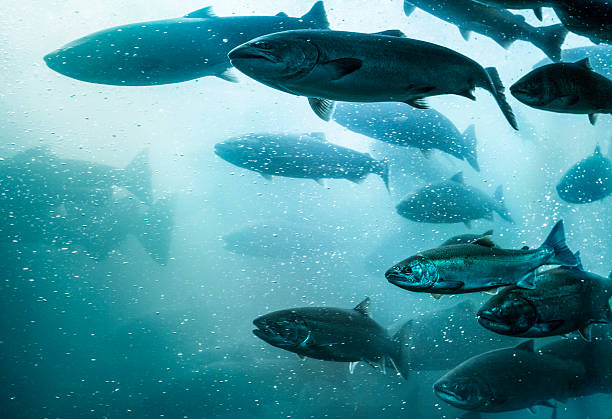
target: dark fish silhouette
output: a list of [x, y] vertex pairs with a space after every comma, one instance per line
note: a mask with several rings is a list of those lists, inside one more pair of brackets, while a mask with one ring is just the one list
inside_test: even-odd
[[426, 155], [433, 149], [439, 150], [461, 159], [465, 159], [475, 170], [479, 171], [477, 159], [477, 142], [474, 125], [469, 126], [462, 135], [452, 122], [438, 111], [431, 109], [426, 110], [410, 108], [398, 103], [341, 103], [337, 104], [333, 116], [334, 121], [354, 132], [395, 145], [406, 147], [415, 147], [421, 149]]
[[268, 178], [272, 176], [280, 176], [294, 178], [305, 178], [320, 181], [327, 178], [344, 179], [357, 183], [362, 182], [369, 173], [379, 174], [388, 188], [388, 170], [387, 163], [374, 160], [370, 155], [327, 142], [323, 133], [315, 133], [299, 135], [287, 134], [265, 134], [251, 134], [227, 140], [215, 145], [215, 153], [223, 159], [237, 166], [257, 172]]
[[592, 70], [588, 58], [574, 63], [556, 63], [543, 66], [535, 69], [515, 83], [510, 89], [513, 96], [523, 103], [534, 108], [544, 110], [561, 113], [582, 114], [587, 114], [591, 123], [595, 124], [597, 113], [612, 113], [612, 81]]
[[506, 10], [489, 6], [473, 0], [404, 0], [404, 12], [409, 16], [415, 8], [421, 9], [458, 27], [465, 40], [469, 39], [470, 32], [476, 32], [484, 35], [492, 39], [504, 48], [508, 48], [514, 41], [521, 40], [529, 42], [540, 49], [553, 61], [559, 61], [561, 57], [561, 48], [568, 31], [561, 25], [555, 25], [537, 28], [525, 23], [525, 17], [513, 14]]
[[513, 222], [503, 202], [502, 187], [498, 187], [493, 198], [492, 198], [476, 188], [465, 184], [461, 171], [448, 180], [437, 184], [426, 186], [403, 200], [395, 207], [398, 214], [412, 221], [432, 223], [464, 223], [469, 227], [472, 220], [483, 219], [493, 220], [493, 212], [497, 212], [505, 221]]
[[513, 128], [518, 129], [513, 113], [503, 94], [504, 88], [497, 70], [492, 67], [485, 69], [473, 60], [448, 48], [422, 41], [406, 38], [403, 33], [393, 30], [372, 34], [324, 30], [297, 30], [268, 35], [254, 39], [236, 48], [229, 53], [230, 60], [235, 67], [250, 77], [266, 85], [291, 94], [307, 97], [312, 108], [323, 120], [330, 120], [335, 101], [362, 102], [404, 102], [418, 108], [426, 108], [425, 98], [438, 95], [455, 94], [475, 100], [473, 92], [476, 87], [484, 88], [493, 95], [507, 120]]
[[612, 162], [602, 154], [599, 146], [597, 146], [593, 155], [576, 163], [563, 177], [556, 187], [557, 192], [562, 199], [567, 202], [576, 204], [589, 203], [595, 201], [601, 200], [612, 194]]

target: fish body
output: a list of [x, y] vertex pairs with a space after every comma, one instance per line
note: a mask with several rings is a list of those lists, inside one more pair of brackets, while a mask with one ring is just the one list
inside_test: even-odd
[[367, 154], [358, 152], [326, 141], [324, 134], [320, 133], [298, 135], [288, 134], [251, 134], [231, 139], [215, 145], [215, 152], [218, 156], [234, 165], [260, 173], [265, 176], [280, 176], [294, 178], [305, 178], [318, 180], [330, 178], [335, 179], [345, 179], [355, 182], [362, 182], [368, 174], [373, 173], [380, 176], [388, 186], [388, 170], [386, 162], [377, 161]]
[[468, 233], [454, 236], [442, 243], [439, 247], [449, 246], [450, 245], [467, 244], [472, 243], [483, 237], [490, 236], [493, 234], [493, 230], [488, 230], [482, 234], [478, 234]]
[[362, 361], [372, 365], [380, 364], [385, 368], [390, 363], [400, 368], [401, 344], [369, 316], [368, 307], [370, 299], [367, 298], [352, 310], [336, 308], [316, 307], [295, 308], [273, 312], [259, 317], [252, 322], [257, 328], [252, 331], [258, 337], [271, 345], [297, 354], [301, 357], [308, 357], [322, 360], [353, 363]]
[[567, 29], [574, 33], [589, 38], [592, 42], [597, 44], [601, 43], [612, 44], [612, 3], [608, 0], [553, 0], [553, 7], [559, 19]]
[[470, 301], [466, 301], [447, 308], [433, 311], [415, 316], [407, 321], [402, 327], [401, 333], [405, 347], [403, 353], [403, 362], [411, 370], [417, 371], [434, 370], [448, 370], [471, 357], [495, 349], [499, 349], [519, 343], [519, 339], [493, 333], [479, 326], [475, 320], [476, 310]]
[[531, 408], [537, 405], [543, 405], [554, 407], [548, 400], [565, 401], [581, 385], [585, 375], [584, 367], [579, 362], [568, 362], [552, 356], [534, 352], [533, 340], [524, 342], [513, 348], [498, 349], [475, 356], [458, 365], [438, 380], [434, 385], [434, 392], [442, 400], [460, 409], [475, 412], [503, 412]]
[[612, 314], [608, 301], [612, 294], [612, 281], [585, 271], [580, 267], [562, 267], [548, 270], [538, 274], [534, 289], [528, 290], [517, 287], [509, 287], [502, 290], [482, 306], [478, 313], [479, 323], [484, 327], [497, 333], [520, 337], [543, 337], [567, 334], [578, 330], [586, 340], [590, 340], [590, 327], [597, 323], [608, 323], [612, 318]]
[[375, 34], [325, 30], [297, 30], [268, 35], [254, 39], [236, 48], [229, 53], [230, 60], [236, 68], [250, 77], [272, 88], [296, 95], [307, 97], [315, 113], [325, 120], [329, 120], [333, 112], [334, 101], [359, 102], [405, 102], [419, 108], [428, 107], [422, 100], [431, 96], [453, 94], [475, 99], [472, 92], [477, 86], [486, 89], [493, 95], [509, 123], [517, 130], [515, 118], [503, 94], [503, 86], [495, 68], [485, 69], [473, 60], [452, 50], [435, 44], [408, 38], [397, 31], [387, 31]]
[[432, 223], [464, 223], [469, 226], [472, 220], [483, 219], [493, 220], [493, 212], [497, 212], [506, 221], [513, 222], [504, 204], [501, 186], [497, 189], [493, 198], [474, 187], [465, 184], [461, 171], [448, 180], [434, 185], [429, 185], [406, 197], [396, 206], [396, 210], [399, 215], [412, 221]]
[[540, 49], [553, 61], [559, 61], [561, 56], [561, 48], [568, 31], [561, 25], [555, 25], [537, 28], [527, 24], [523, 16], [513, 14], [504, 9], [487, 5], [480, 1], [466, 0], [404, 0], [404, 11], [408, 15], [416, 8], [420, 9], [458, 27], [463, 37], [468, 40], [471, 31], [482, 34], [492, 39], [504, 48], [508, 48], [512, 43], [518, 40], [523, 40], [531, 43]]
[[462, 134], [449, 119], [436, 110], [409, 108], [399, 103], [342, 103], [337, 103], [333, 116], [334, 121], [352, 131], [377, 140], [404, 147], [416, 147], [427, 153], [433, 149], [442, 151], [460, 159], [465, 159], [475, 170], [479, 171], [477, 159], [477, 141], [473, 124]]
[[562, 199], [567, 202], [577, 204], [589, 203], [603, 199], [612, 194], [612, 162], [602, 154], [599, 146], [597, 146], [593, 154], [587, 158], [580, 161], [571, 168], [567, 172], [556, 187], [557, 192]]
[[612, 81], [593, 71], [587, 58], [574, 63], [555, 63], [536, 68], [515, 83], [510, 89], [513, 96], [524, 104], [537, 109], [560, 113], [585, 114], [589, 116], [589, 120], [594, 126], [596, 119], [596, 115], [600, 113], [612, 114]]
[[562, 221], [558, 221], [541, 247], [534, 249], [505, 249], [497, 247], [487, 238], [480, 239], [474, 243], [445, 246], [420, 252], [392, 267], [385, 274], [387, 280], [393, 284], [409, 291], [424, 292], [435, 294], [457, 294], [480, 291], [484, 291], [515, 284], [524, 288], [533, 289], [533, 271], [543, 265], [561, 264], [572, 266], [578, 265], [578, 261], [565, 244], [565, 236]]
[[273, 16], [250, 16], [216, 17], [209, 6], [180, 18], [130, 24], [106, 29], [76, 40], [45, 56], [45, 61], [50, 68], [71, 78], [93, 83], [129, 86], [146, 86], [181, 82], [207, 76], [215, 76], [232, 81], [233, 76], [226, 71], [232, 66], [227, 57], [228, 51], [249, 40], [268, 33], [304, 28], [328, 28], [328, 23], [322, 2], [317, 2], [309, 12], [300, 18], [292, 18], [283, 13]]

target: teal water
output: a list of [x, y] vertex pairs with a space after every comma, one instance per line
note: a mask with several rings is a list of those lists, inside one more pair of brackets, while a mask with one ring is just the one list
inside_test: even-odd
[[[446, 371], [414, 371], [407, 380], [361, 363], [351, 375], [347, 364], [299, 358], [294, 354], [268, 345], [251, 334], [253, 318], [271, 311], [300, 306], [353, 307], [369, 295], [372, 317], [383, 326], [396, 328], [406, 320], [471, 299], [478, 305], [489, 298], [483, 294], [435, 299], [390, 286], [383, 274], [391, 265], [423, 249], [435, 247], [453, 235], [494, 229], [497, 240], [506, 247], [539, 246], [556, 220], [564, 219], [569, 247], [580, 252], [586, 269], [607, 278], [612, 257], [610, 198], [582, 206], [561, 202], [554, 188], [564, 172], [600, 144], [604, 155], [610, 155], [612, 116], [602, 114], [593, 128], [584, 116], [554, 114], [529, 109], [507, 95], [522, 129], [517, 134], [508, 126], [490, 94], [478, 89], [476, 103], [453, 95], [431, 98], [430, 105], [451, 119], [462, 133], [471, 123], [476, 125], [480, 174], [461, 161], [436, 151], [426, 158], [417, 149], [395, 149], [317, 118], [304, 99], [272, 90], [236, 72], [237, 85], [212, 77], [163, 86], [131, 87], [90, 84], [62, 76], [48, 68], [41, 57], [62, 45], [91, 32], [121, 24], [180, 16], [210, 4], [219, 16], [288, 14], [301, 17], [313, 2], [269, 1], [183, 2], [111, 1], [95, 4], [79, 0], [18, 2], [9, 0], [0, 16], [0, 155], [5, 162], [32, 148], [41, 147], [58, 157], [124, 168], [141, 150], [148, 149], [154, 203], [168, 202], [168, 209], [136, 204], [120, 186], [113, 189], [112, 203], [99, 203], [90, 195], [75, 204], [45, 197], [46, 182], [14, 176], [28, 170], [18, 164], [3, 194], [21, 196], [23, 185], [38, 185], [22, 203], [2, 208], [0, 316], [0, 418], [134, 417], [205, 418], [267, 418], [372, 417], [455, 418], [463, 414], [437, 398], [430, 387]], [[330, 142], [392, 159], [390, 194], [379, 177], [371, 175], [361, 184], [331, 179], [324, 187], [309, 179], [266, 178], [230, 165], [213, 153], [215, 143], [247, 132], [277, 132], [325, 132]], [[400, 29], [408, 36], [451, 47], [486, 66], [496, 66], [507, 88], [545, 57], [537, 48], [519, 40], [508, 51], [477, 33], [466, 43], [455, 27], [419, 11], [406, 18], [400, 1], [325, 1], [331, 28], [364, 32]], [[491, 195], [500, 183], [515, 224], [500, 219], [475, 221], [470, 230], [462, 224], [429, 224], [410, 222], [395, 213], [395, 206], [406, 194], [463, 170], [466, 181]], [[287, 243], [253, 255], [277, 236], [267, 235], [260, 241], [243, 240], [243, 251], [228, 250], [223, 237], [252, 225], [286, 226], [299, 232]], [[610, 418], [612, 400], [608, 393], [559, 402], [558, 418]], [[563, 48], [590, 45], [587, 39], [570, 34]], [[521, 418], [530, 414], [523, 410], [482, 417]], [[140, 183], [150, 175], [143, 171], [129, 174], [128, 183]], [[537, 406], [536, 418], [550, 418], [551, 409]], [[545, 8], [544, 24], [557, 23], [553, 12]], [[531, 24], [539, 24], [530, 12], [523, 13]]]

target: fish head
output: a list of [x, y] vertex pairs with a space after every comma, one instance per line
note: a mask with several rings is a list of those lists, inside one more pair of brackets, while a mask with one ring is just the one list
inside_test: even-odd
[[448, 374], [434, 384], [434, 393], [441, 399], [452, 406], [466, 410], [477, 410], [485, 408], [490, 405], [494, 397], [490, 387], [481, 377], [475, 376], [466, 377], [453, 375], [449, 377]]
[[282, 310], [261, 316], [255, 319], [253, 323], [257, 328], [252, 331], [256, 336], [273, 346], [285, 349], [297, 348], [308, 340], [310, 335], [310, 331], [304, 319], [294, 310]]
[[505, 335], [519, 335], [525, 333], [536, 324], [538, 316], [536, 308], [530, 301], [515, 290], [508, 292], [504, 292], [493, 297], [483, 305], [477, 314], [479, 323], [484, 327], [497, 333]]
[[389, 282], [404, 289], [411, 291], [421, 291], [430, 289], [434, 287], [439, 278], [439, 273], [435, 264], [429, 259], [420, 255], [416, 255], [403, 261], [389, 269], [385, 274], [385, 276]]
[[510, 87], [511, 94], [519, 101], [527, 105], [536, 107], [545, 105], [549, 103], [555, 98], [553, 92], [553, 85], [549, 77], [546, 77], [546, 73], [539, 71], [536, 69], [522, 78]]
[[427, 218], [426, 215], [426, 210], [424, 210], [421, 200], [419, 198], [418, 194], [415, 194], [406, 198], [399, 203], [396, 207], [396, 212], [401, 216], [410, 220], [417, 221], [422, 221]]
[[250, 136], [244, 136], [246, 137], [231, 139], [215, 144], [215, 154], [224, 160], [238, 166], [247, 166], [265, 155], [265, 146], [259, 143], [257, 138]]
[[307, 39], [291, 36], [291, 30], [277, 34], [273, 34], [257, 38], [239, 46], [230, 51], [228, 56], [233, 66], [253, 79], [269, 84], [274, 84], [274, 81], [291, 80], [311, 72], [316, 65], [319, 57], [319, 49], [314, 43]]

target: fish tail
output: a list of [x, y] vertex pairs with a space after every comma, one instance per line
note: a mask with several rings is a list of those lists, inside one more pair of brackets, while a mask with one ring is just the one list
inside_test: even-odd
[[559, 220], [555, 225], [541, 247], [542, 248], [546, 247], [554, 250], [554, 254], [552, 258], [548, 263], [551, 264], [557, 264], [565, 266], [577, 266], [579, 263], [574, 254], [568, 247], [566, 241], [563, 221]]
[[383, 181], [388, 192], [390, 192], [389, 181], [389, 163], [387, 159], [378, 162], [379, 164], [379, 171], [378, 173], [381, 177]]
[[173, 197], [167, 197], [161, 198], [151, 205], [150, 209], [143, 214], [141, 229], [137, 236], [139, 241], [145, 249], [155, 261], [164, 266], [168, 262], [172, 229], [174, 224], [174, 201]]
[[549, 26], [536, 28], [537, 37], [532, 40], [533, 44], [544, 52], [552, 61], [557, 62], [561, 60], [561, 47], [569, 31], [564, 26], [559, 24]]
[[475, 127], [473, 123], [464, 131], [462, 135], [464, 139], [464, 143], [467, 149], [465, 155], [463, 156], [473, 169], [480, 173], [479, 165], [477, 159], [477, 139], [475, 131]]
[[121, 185], [141, 200], [147, 203], [152, 203], [152, 172], [149, 162], [148, 149], [144, 149], [137, 155], [133, 159], [124, 169], [124, 180], [125, 185]]
[[325, 9], [323, 1], [317, 1], [309, 11], [304, 15], [300, 18], [304, 21], [314, 24], [317, 29], [329, 29], [329, 23]]
[[518, 130], [518, 126], [513, 112], [505, 97], [504, 93], [505, 89], [498, 72], [496, 68], [487, 66], [486, 71], [488, 78], [488, 86], [483, 86], [493, 94], [502, 112], [509, 123], [515, 130]]
[[394, 335], [392, 339], [395, 346], [395, 349], [391, 356], [394, 366], [403, 378], [407, 380], [410, 370], [409, 363], [410, 347], [409, 343], [410, 335], [410, 331], [412, 330], [413, 322], [412, 320], [407, 320]]
[[503, 186], [499, 185], [494, 194], [494, 198], [497, 204], [495, 211], [505, 220], [509, 222], [514, 223], [514, 221], [510, 215], [509, 211], [505, 205], [505, 201], [503, 195]]

